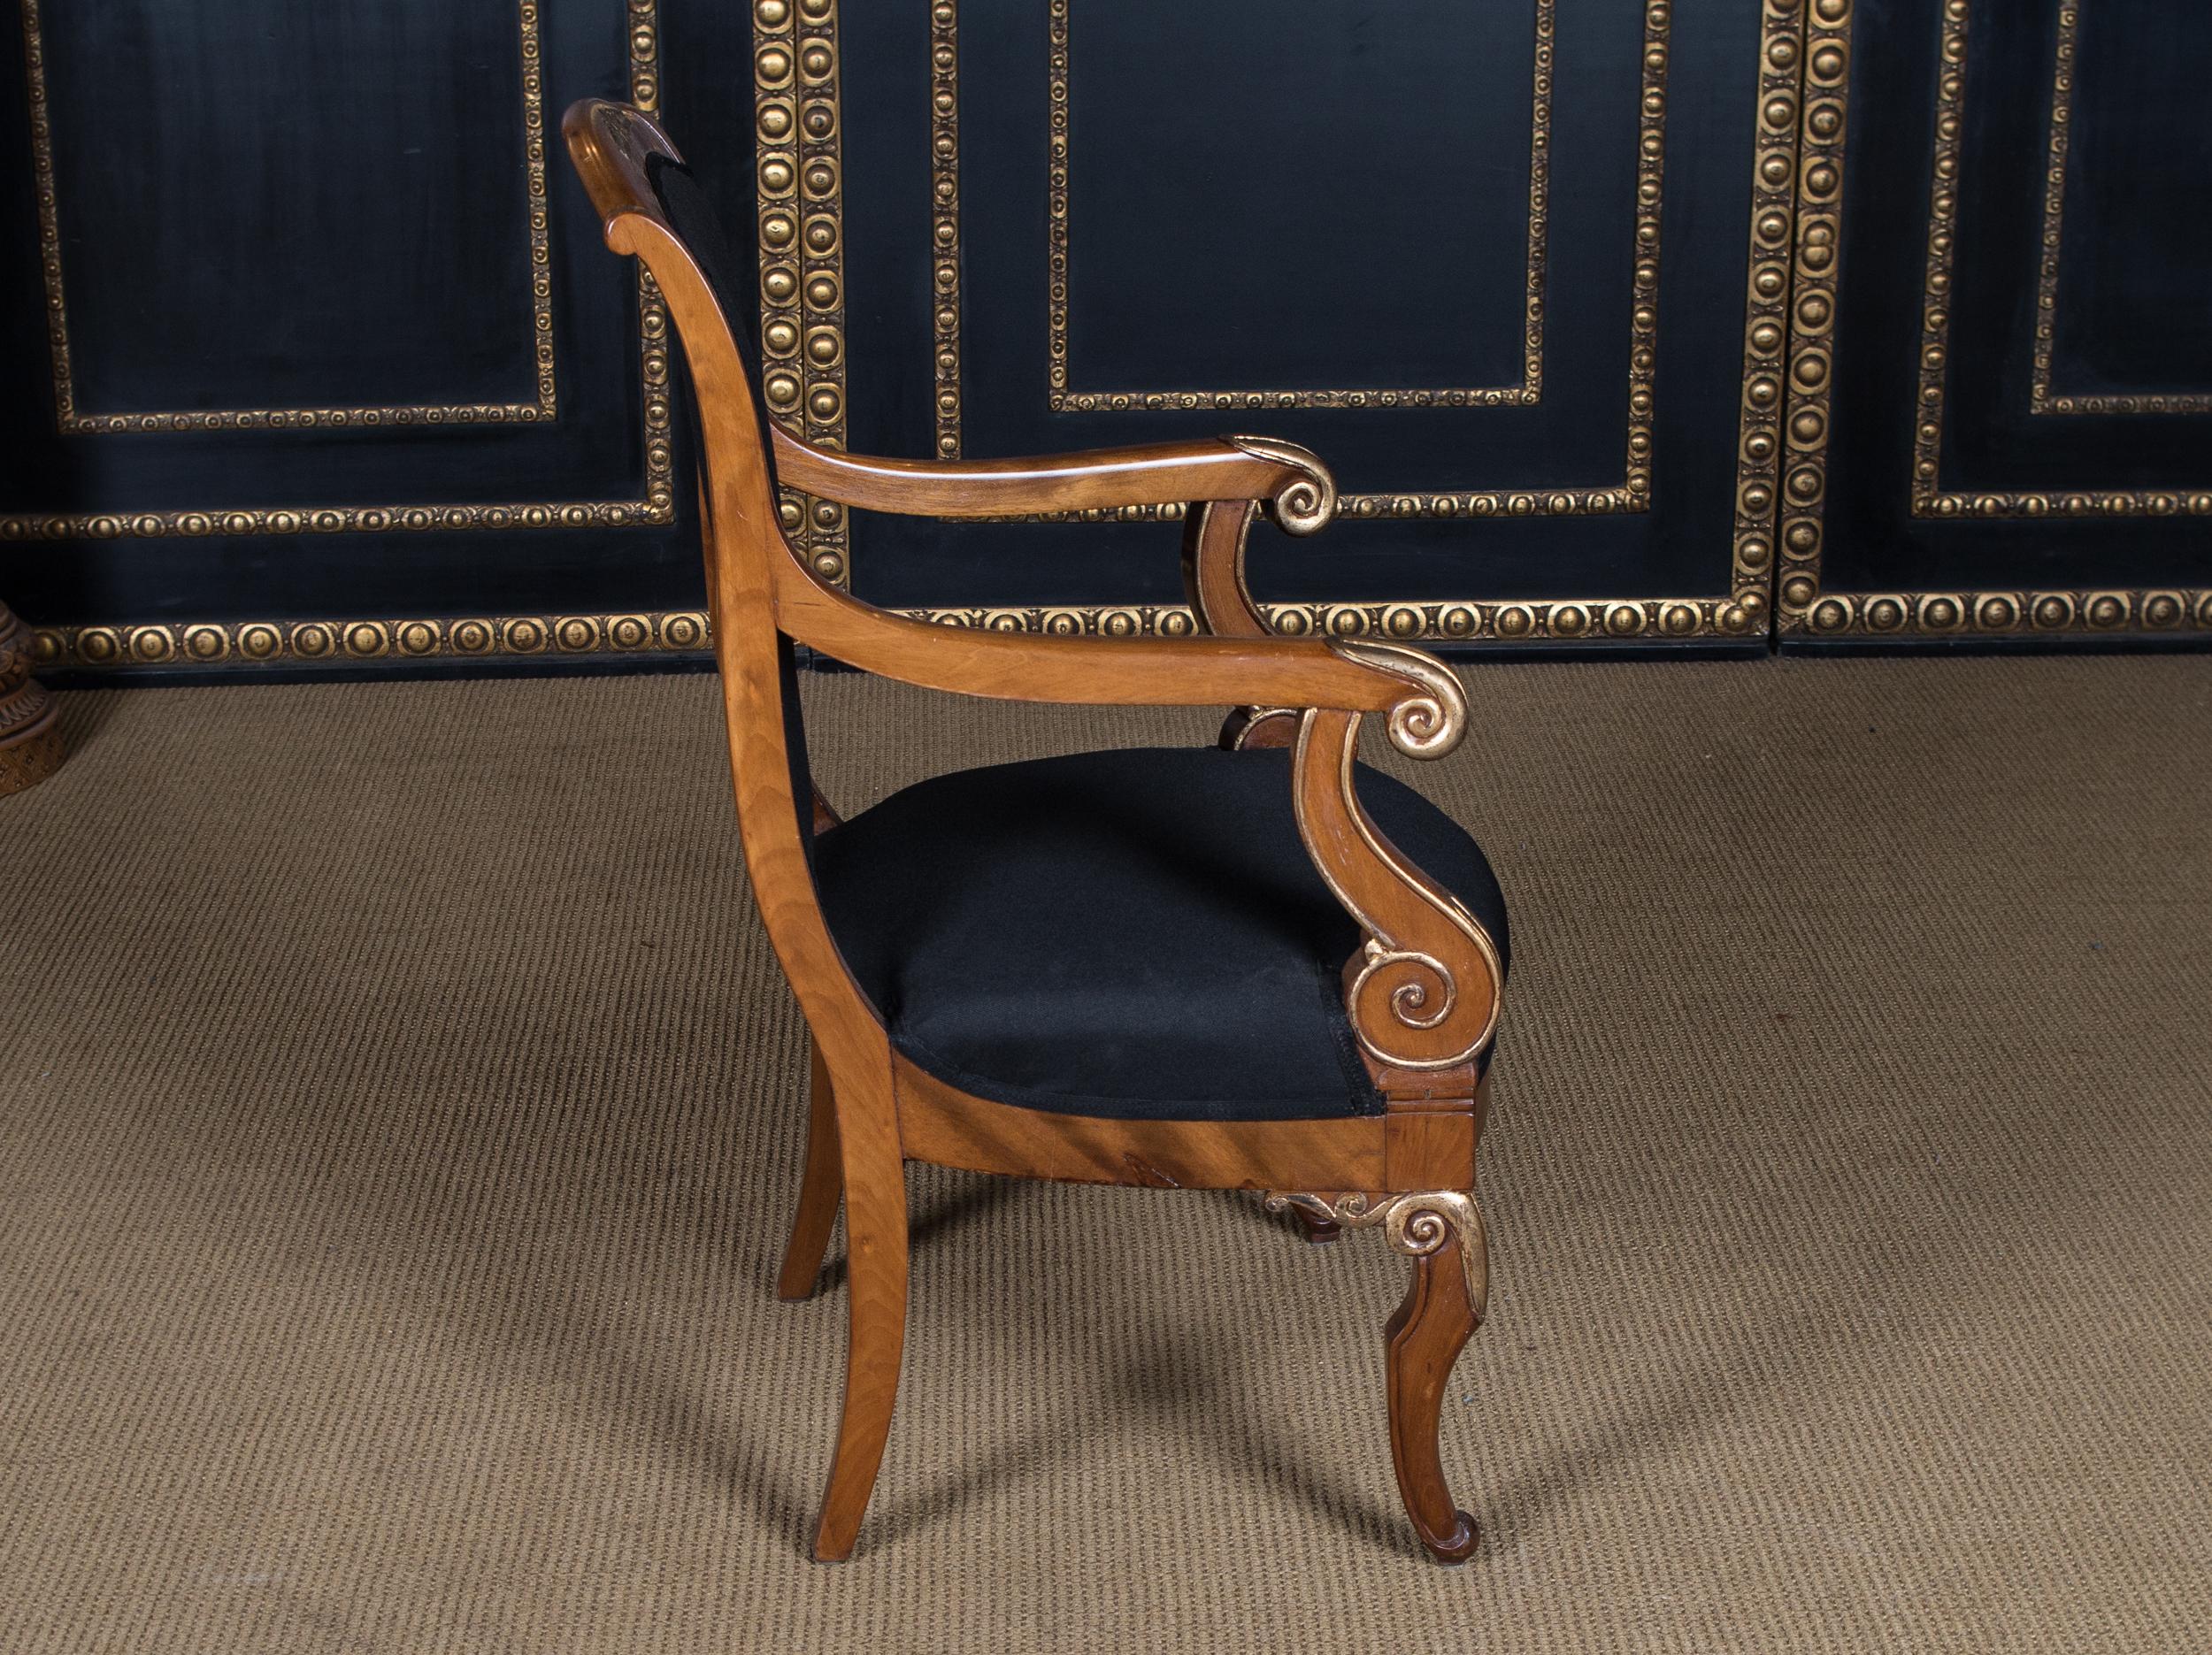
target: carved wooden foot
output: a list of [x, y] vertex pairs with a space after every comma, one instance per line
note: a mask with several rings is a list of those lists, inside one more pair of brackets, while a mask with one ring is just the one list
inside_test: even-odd
[[[903, 1168], [894, 1111], [887, 1095], [840, 1115], [837, 1125], [845, 1193], [849, 1313], [847, 1371], [839, 1437], [818, 1517], [812, 1554], [818, 1562], [840, 1562], [850, 1557], [874, 1483], [889, 1430], [901, 1366], [908, 1288], [909, 1238]], [[855, 1083], [840, 1075], [834, 1083], [841, 1096]]]
[[1382, 1227], [1392, 1245], [1414, 1259], [1414, 1274], [1407, 1296], [1386, 1326], [1388, 1417], [1394, 1462], [1403, 1503], [1423, 1544], [1438, 1560], [1452, 1565], [1466, 1560], [1479, 1543], [1479, 1527], [1454, 1501], [1443, 1474], [1438, 1440], [1442, 1402], [1454, 1363], [1487, 1308], [1487, 1238], [1479, 1207], [1470, 1194], [1438, 1191], [1372, 1198], [1355, 1191], [1332, 1202], [1316, 1195], [1270, 1194], [1270, 1207], [1291, 1207], [1350, 1228]]
[[788, 1301], [808, 1299], [815, 1290], [842, 1194], [843, 1182], [833, 1090], [823, 1058], [818, 1050], [812, 1052], [808, 1139], [803, 1182], [777, 1285], [778, 1297]]
[[31, 641], [29, 632], [4, 604], [0, 604], [0, 796], [34, 786], [58, 768], [65, 755], [58, 724], [58, 707], [48, 692], [31, 676]]

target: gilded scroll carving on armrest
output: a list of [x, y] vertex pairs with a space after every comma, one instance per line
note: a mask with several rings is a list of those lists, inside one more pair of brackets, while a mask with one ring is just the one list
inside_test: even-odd
[[[1370, 820], [1356, 797], [1355, 761], [1361, 715], [1318, 709], [1303, 714], [1295, 750], [1293, 791], [1301, 837], [1326, 884], [1367, 934], [1360, 954], [1347, 967], [1346, 1011], [1363, 1049], [1380, 1063], [1408, 1069], [1445, 1069], [1473, 1060], [1494, 1035], [1501, 1003], [1503, 972], [1494, 941], [1467, 908], [1407, 859]], [[1464, 697], [1448, 670], [1423, 654], [1390, 646], [1339, 644], [1339, 649], [1409, 678], [1409, 695], [1386, 715], [1393, 740], [1402, 750], [1423, 757], [1449, 751], [1464, 732]]]
[[1314, 533], [1333, 521], [1337, 505], [1337, 489], [1333, 476], [1315, 454], [1297, 445], [1263, 437], [1233, 435], [1224, 439], [1243, 452], [1292, 468], [1294, 474], [1278, 485], [1269, 502], [1276, 523], [1286, 533], [1298, 535]]
[[1467, 709], [1463, 688], [1454, 673], [1433, 655], [1405, 646], [1340, 639], [1331, 644], [1337, 655], [1409, 680], [1409, 692], [1391, 708], [1386, 725], [1392, 744], [1409, 757], [1425, 760], [1444, 757], [1457, 747], [1467, 726]]

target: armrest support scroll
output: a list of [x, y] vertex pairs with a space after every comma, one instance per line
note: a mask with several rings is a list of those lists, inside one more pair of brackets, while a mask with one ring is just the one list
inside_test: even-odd
[[[1300, 835], [1323, 880], [1366, 934], [1362, 948], [1346, 966], [1345, 1007], [1356, 1037], [1371, 1061], [1385, 1069], [1421, 1072], [1455, 1069], [1474, 1061], [1494, 1037], [1502, 1005], [1503, 970], [1494, 940], [1460, 901], [1410, 862], [1368, 817], [1356, 795], [1355, 762], [1361, 717], [1355, 712], [1316, 709], [1302, 714], [1294, 755], [1294, 794]], [[1434, 757], [1455, 746], [1463, 724], [1463, 703], [1448, 699], [1433, 706], [1420, 694], [1390, 715], [1390, 739], [1407, 754]], [[1425, 678], [1452, 676], [1439, 662], [1413, 650], [1371, 645], [1363, 647], [1407, 657]]]

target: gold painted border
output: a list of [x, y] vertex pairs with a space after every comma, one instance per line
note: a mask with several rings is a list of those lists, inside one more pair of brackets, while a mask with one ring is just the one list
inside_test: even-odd
[[938, 458], [951, 459], [961, 457], [962, 290], [960, 246], [957, 0], [934, 0], [932, 8], [932, 103], [933, 318], [935, 394], [935, 447]]
[[1939, 475], [1949, 352], [1947, 347], [1964, 118], [1970, 0], [1945, 0], [1941, 14], [1933, 164], [1932, 167], [1920, 361], [1920, 412], [1916, 427], [1910, 505], [1913, 516], [1943, 518], [2212, 515], [2212, 489], [2058, 490], [1961, 492], [1943, 490]]
[[[1672, 641], [1721, 635], [1743, 636], [1749, 623], [1725, 617], [1741, 608], [1725, 597], [1673, 598], [1502, 600], [1397, 600], [1263, 603], [1257, 606], [1275, 632], [1292, 637], [1375, 638], [1396, 641], [1616, 643], [1637, 640]], [[1194, 635], [1197, 625], [1192, 609], [1180, 604], [914, 608], [899, 612], [935, 624], [983, 630], [1112, 637]]]
[[[634, 500], [472, 504], [409, 504], [361, 507], [199, 508], [180, 510], [0, 514], [0, 542], [180, 536], [599, 528], [672, 524], [675, 519], [669, 381], [669, 327], [662, 299], [641, 265], [637, 278], [642, 433], [645, 451], [644, 494]], [[650, 112], [659, 105], [657, 0], [626, 0], [630, 101]]]
[[[1601, 515], [1648, 510], [1650, 505], [1658, 313], [1657, 305], [1669, 43], [1673, 7], [1671, 0], [1646, 0], [1639, 112], [1638, 156], [1625, 449], [1623, 479], [1615, 486], [1492, 489], [1439, 493], [1401, 491], [1342, 494], [1340, 515], [1371, 519]], [[1067, 116], [1064, 68], [1051, 114], [1056, 193], [1050, 234], [1057, 236], [1051, 285], [1053, 304], [1065, 304], [1065, 148]], [[1298, 405], [1269, 400], [1283, 394], [1256, 392], [1130, 394], [1108, 399], [1112, 407], [1214, 408], [1248, 411]], [[1417, 407], [1414, 392], [1378, 391], [1348, 406]], [[1065, 0], [1055, 0], [1056, 53], [1064, 47]], [[1176, 401], [1146, 404], [1141, 395], [1174, 396]], [[1056, 361], [1055, 372], [1064, 369], [1064, 349]], [[1076, 406], [1055, 402], [1056, 410]]]
[[[846, 433], [845, 333], [838, 20], [835, 0], [756, 0], [753, 5], [755, 112], [764, 394], [772, 418], [805, 441], [842, 448]], [[786, 487], [778, 506], [784, 531], [821, 578], [841, 586], [849, 583], [849, 525], [843, 507]]]
[[[699, 610], [649, 614], [405, 619], [177, 623], [153, 626], [45, 628], [34, 635], [42, 669], [369, 662], [397, 658], [694, 652], [706, 647], [707, 617]], [[1269, 620], [1286, 634], [1478, 642], [1592, 644], [1754, 637], [1763, 617], [1747, 595], [1763, 595], [1768, 571], [1756, 563], [1755, 541], [1773, 520], [1753, 510], [1740, 515], [1735, 590], [1731, 597], [1337, 601], [1264, 605]], [[1764, 0], [1755, 187], [1757, 209], [1792, 211], [1773, 163], [1792, 154], [1796, 112], [1790, 65], [1801, 50], [1804, 8], [1836, 0]], [[904, 612], [943, 624], [1091, 636], [1189, 635], [1196, 624], [1187, 606], [1092, 605], [912, 609]], [[842, 361], [842, 283], [834, 245], [802, 266], [795, 254], [763, 261], [763, 326], [780, 316], [837, 329]], [[1759, 413], [1772, 394], [1754, 382], [1773, 366], [1773, 352], [1747, 338], [1745, 447], [1739, 482], [1774, 481], [1777, 458], [1747, 439], [1766, 427]], [[757, 65], [757, 120], [764, 167], [780, 154], [797, 178], [799, 107], [775, 86], [761, 86]], [[755, 0], [756, 47], [795, 43], [794, 0]], [[1772, 280], [1773, 257], [1755, 255], [1747, 297], [1747, 333], [1784, 297]], [[805, 14], [835, 56], [833, 0], [813, 0]], [[1084, 516], [1121, 520], [1178, 518], [1179, 510], [1146, 508]], [[1647, 149], [1657, 141], [1648, 52], [1642, 139]], [[782, 504], [787, 529], [819, 502], [787, 490]], [[955, 26], [954, 0], [934, 0], [933, 24]], [[664, 342], [658, 372], [665, 379], [665, 318], [656, 310], [655, 337]], [[817, 145], [835, 136], [834, 111], [812, 135]], [[816, 202], [834, 220], [842, 199], [831, 190]], [[649, 109], [657, 101], [649, 79], [632, 94]], [[841, 418], [821, 423], [832, 442], [842, 441]], [[1754, 249], [1771, 244], [1771, 226], [1762, 234], [1755, 212]], [[803, 353], [797, 359], [803, 400], [810, 371]], [[763, 211], [786, 195], [764, 193]], [[649, 19], [652, 0], [633, 0]], [[665, 443], [665, 391], [659, 427]]]
[[397, 425], [532, 423], [552, 420], [557, 411], [539, 0], [518, 0], [532, 296], [532, 327], [537, 388], [535, 402], [499, 404], [433, 404], [165, 411], [89, 414], [77, 410], [66, 313], [50, 122], [38, 0], [19, 0], [26, 58], [33, 161], [58, 431], [65, 435]]
[[[710, 617], [701, 610], [443, 617], [221, 621], [42, 627], [32, 630], [33, 657], [38, 670], [365, 663], [393, 661], [697, 653], [710, 646]], [[1425, 601], [1379, 601], [1261, 605], [1271, 624], [1284, 636], [1459, 641], [1614, 643], [1636, 640], [1682, 640], [1722, 631], [1717, 614], [1727, 600], [1703, 597], [1674, 599]], [[1195, 636], [1194, 611], [1183, 605], [1107, 605], [903, 609], [901, 614], [949, 626], [1093, 637]]]
[[[1741, 395], [1731, 580], [1734, 601], [1755, 623], [1768, 616], [1774, 579], [1778, 481], [1783, 448], [1793, 234], [1799, 205], [1798, 149], [1805, 30], [1800, 0], [1762, 0], [1762, 25]], [[1816, 200], [1834, 183], [1825, 172], [1817, 172], [1808, 185]]]
[[1526, 406], [1540, 402], [1544, 358], [1544, 300], [1548, 246], [1551, 108], [1555, 32], [1555, 0], [1533, 0], [1534, 30], [1532, 76], [1532, 132], [1522, 381], [1517, 386], [1476, 387], [1289, 390], [1158, 391], [1089, 394], [1069, 387], [1070, 192], [1071, 91], [1069, 47], [1071, 0], [1050, 0], [1049, 97], [1050, 101], [1048, 249], [1048, 407], [1053, 412], [1146, 411], [1206, 407], [1246, 410]]
[[[1823, 593], [1820, 583], [1833, 358], [1835, 306], [1854, 0], [1811, 0], [1805, 41], [1785, 434], [1790, 453], [1782, 488], [1777, 622], [1782, 635], [1836, 637], [2063, 636], [2212, 630], [2212, 588], [1946, 590], [1927, 592]], [[1968, 0], [1944, 0], [1934, 197], [1955, 177]], [[1947, 324], [1939, 300], [1948, 286], [1948, 219], [1939, 217], [1931, 230], [1929, 318]], [[1935, 362], [1933, 404], [1924, 338], [1922, 439], [1939, 435], [1941, 356]], [[2048, 516], [2049, 506], [2020, 515]]]
[[334, 664], [413, 660], [695, 652], [707, 647], [709, 618], [703, 610], [599, 614], [558, 614], [445, 618], [266, 620], [49, 627], [33, 631], [33, 658], [42, 670]]
[[2063, 204], [2070, 142], [2071, 111], [2080, 7], [2078, 0], [2062, 0], [2058, 16], [2048, 134], [2042, 251], [2039, 270], [2037, 322], [2032, 366], [2031, 413], [2050, 415], [2162, 414], [2212, 412], [2212, 393], [2078, 395], [2056, 392], [2054, 387], [2055, 337], [2062, 237]]

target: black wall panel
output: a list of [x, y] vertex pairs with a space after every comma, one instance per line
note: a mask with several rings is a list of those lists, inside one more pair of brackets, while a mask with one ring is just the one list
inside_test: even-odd
[[[44, 670], [367, 670], [698, 655], [705, 636], [681, 423], [670, 406], [665, 326], [631, 265], [608, 254], [558, 145], [559, 111], [581, 95], [628, 96], [657, 109], [760, 253], [758, 333], [772, 413], [816, 439], [889, 454], [1001, 455], [1227, 431], [1284, 436], [1321, 451], [1346, 491], [1340, 522], [1317, 538], [1256, 537], [1252, 582], [1284, 630], [1420, 637], [1463, 650], [1664, 648], [2200, 637], [2210, 632], [2212, 125], [2191, 94], [2212, 42], [2212, 11], [2165, 0], [2089, 10], [2074, 0], [1456, 0], [1270, 5], [1118, 0], [19, 0], [0, 99], [0, 343], [19, 392], [0, 412], [0, 594], [35, 627]], [[793, 495], [784, 521], [819, 571], [871, 599], [961, 624], [1187, 631], [1171, 517], [981, 524], [863, 518]]]
[[[2212, 628], [2212, 126], [2198, 89], [2212, 44], [2212, 9], [2162, 3], [2092, 6], [2064, 0], [1817, 0], [1827, 24], [1812, 58], [1832, 53], [1834, 126], [1808, 158], [1841, 173], [1832, 192], [1809, 197], [1800, 226], [1801, 351], [1821, 366], [1798, 382], [1779, 617], [1791, 643], [1898, 639], [2001, 643], [2047, 639], [2189, 637]], [[1807, 247], [1835, 261], [1801, 268]]]
[[[1157, 0], [919, 6], [849, 0], [843, 9], [846, 280], [852, 446], [882, 452], [996, 455], [1234, 431], [1305, 442], [1330, 461], [1348, 497], [1337, 527], [1307, 541], [1264, 533], [1253, 552], [1254, 588], [1286, 629], [1382, 632], [1472, 644], [1763, 640], [1770, 492], [1740, 510], [1747, 383], [1779, 364], [1778, 302], [1762, 356], [1747, 344], [1766, 47], [1794, 41], [1786, 7], [1422, 0], [1394, 7], [1204, 8]], [[898, 520], [853, 526], [852, 578], [863, 596], [973, 624], [1148, 628], [1186, 625], [1171, 535], [1144, 523], [944, 525]]]
[[[20, 103], [0, 121], [0, 233], [11, 303], [0, 322], [19, 393], [0, 412], [10, 461], [0, 479], [0, 593], [35, 625], [49, 667], [314, 665], [699, 646], [696, 541], [684, 536], [657, 321], [629, 263], [610, 256], [558, 143], [559, 111], [580, 96], [661, 96], [663, 41], [654, 0], [457, 0], [442, 4], [293, 6], [267, 0], [41, 0], [22, 9]], [[716, 93], [692, 122], [709, 150], [744, 152], [750, 120], [718, 94], [750, 57], [742, 18], [692, 31], [721, 55]]]

